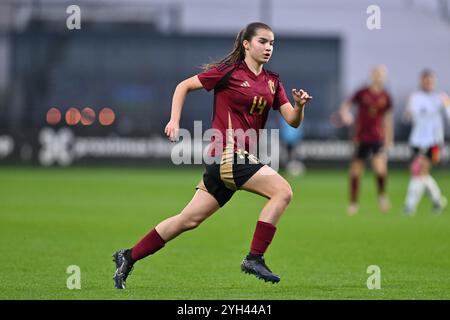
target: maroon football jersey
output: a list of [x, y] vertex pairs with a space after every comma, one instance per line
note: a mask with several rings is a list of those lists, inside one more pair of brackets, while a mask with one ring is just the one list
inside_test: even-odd
[[377, 92], [371, 91], [368, 87], [364, 87], [355, 93], [351, 100], [354, 103], [358, 106], [355, 131], [355, 141], [360, 142], [365, 142], [369, 143], [374, 142], [384, 142], [383, 118], [386, 112], [391, 109], [391, 99], [388, 93], [384, 90]]
[[[264, 69], [259, 75], [255, 75], [248, 67], [244, 61], [231, 65], [223, 65], [212, 68], [198, 75], [199, 80], [207, 91], [214, 89], [214, 103], [212, 115], [212, 128], [220, 131], [222, 139], [218, 139], [213, 135], [209, 154], [214, 156], [217, 150], [223, 151], [227, 142], [227, 129], [233, 129], [228, 134], [242, 128], [243, 132], [253, 128], [258, 134], [260, 129], [264, 128], [269, 112], [271, 108], [276, 110], [285, 103], [289, 102], [282, 84], [277, 74]], [[250, 144], [258, 142], [247, 138], [243, 139], [246, 145], [242, 145], [240, 140], [234, 137], [233, 141], [234, 149], [241, 148], [249, 151]]]

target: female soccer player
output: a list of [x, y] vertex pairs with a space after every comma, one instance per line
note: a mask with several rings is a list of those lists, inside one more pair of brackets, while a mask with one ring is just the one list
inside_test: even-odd
[[292, 190], [287, 181], [271, 168], [263, 164], [252, 154], [248, 152], [253, 142], [246, 141], [238, 145], [232, 131], [254, 129], [263, 129], [270, 109], [278, 110], [291, 126], [298, 127], [303, 120], [305, 104], [313, 98], [303, 90], [292, 89], [295, 106], [290, 104], [278, 75], [263, 68], [264, 64], [268, 62], [273, 53], [274, 35], [272, 29], [267, 25], [259, 22], [249, 24], [237, 35], [233, 51], [219, 62], [207, 65], [205, 71], [181, 82], [176, 88], [173, 96], [171, 118], [164, 131], [171, 141], [175, 141], [179, 127], [181, 113], [187, 93], [203, 88], [209, 91], [214, 89], [214, 99], [212, 127], [222, 135], [214, 135], [209, 150], [209, 155], [216, 160], [211, 164], [206, 164], [206, 171], [192, 199], [180, 213], [161, 222], [131, 249], [118, 251], [113, 255], [117, 270], [114, 276], [116, 289], [124, 289], [126, 279], [135, 262], [161, 249], [166, 243], [185, 231], [193, 229], [224, 205], [237, 190], [244, 190], [265, 196], [268, 200], [259, 217], [254, 234], [250, 251], [241, 264], [242, 271], [253, 274], [257, 277], [274, 283], [281, 280], [265, 264], [263, 255], [274, 237], [277, 223], [292, 198]]
[[408, 215], [413, 215], [424, 191], [427, 190], [433, 203], [433, 212], [437, 214], [443, 210], [447, 203], [447, 199], [443, 196], [436, 182], [430, 174], [430, 170], [433, 164], [438, 164], [440, 156], [440, 148], [444, 141], [444, 130], [443, 115], [445, 112], [450, 121], [450, 100], [447, 94], [434, 92], [435, 82], [435, 76], [430, 70], [424, 70], [421, 75], [421, 90], [412, 94], [405, 111], [405, 120], [412, 121], [413, 125], [409, 140], [413, 155], [410, 167], [411, 176], [405, 201], [404, 213]]
[[391, 106], [391, 99], [389, 94], [384, 88], [387, 70], [384, 66], [378, 65], [373, 68], [371, 75], [371, 81], [369, 86], [361, 88], [349, 99], [342, 104], [339, 112], [342, 121], [344, 125], [349, 126], [353, 124], [354, 120], [351, 110], [353, 104], [357, 104], [358, 108], [354, 137], [354, 153], [350, 165], [350, 204], [347, 211], [350, 216], [358, 213], [358, 204], [359, 182], [364, 170], [365, 160], [372, 155], [372, 167], [376, 175], [379, 205], [381, 210], [385, 212], [389, 210], [390, 204], [385, 192], [387, 176], [387, 159], [385, 147], [390, 147], [393, 143], [393, 130]]
[[172, 142], [176, 139], [182, 109], [187, 93], [203, 88], [209, 91], [214, 89], [214, 100], [212, 126], [221, 135], [213, 135], [208, 154], [216, 160], [211, 164], [206, 164], [206, 170], [192, 199], [180, 213], [161, 222], [131, 249], [117, 251], [113, 256], [116, 264], [116, 271], [114, 277], [116, 289], [124, 289], [126, 280], [135, 262], [163, 248], [165, 244], [183, 232], [193, 229], [224, 205], [237, 190], [245, 190], [266, 197], [268, 201], [259, 215], [249, 253], [241, 263], [241, 270], [254, 275], [258, 278], [275, 283], [281, 280], [266, 265], [263, 256], [272, 240], [276, 230], [276, 225], [292, 198], [292, 191], [289, 183], [270, 167], [261, 163], [254, 155], [249, 153], [251, 143], [247, 139], [239, 145], [233, 135], [234, 131], [258, 130], [264, 127], [270, 109], [278, 110], [287, 122], [294, 127], [298, 127], [303, 120], [305, 104], [313, 98], [305, 91], [293, 89], [292, 94], [295, 103], [293, 107], [287, 97], [278, 75], [263, 68], [272, 56], [274, 43], [274, 33], [268, 25], [256, 22], [248, 25], [237, 34], [232, 52], [219, 62], [207, 65], [204, 72], [187, 79], [178, 84], [173, 95], [171, 117], [164, 131]]

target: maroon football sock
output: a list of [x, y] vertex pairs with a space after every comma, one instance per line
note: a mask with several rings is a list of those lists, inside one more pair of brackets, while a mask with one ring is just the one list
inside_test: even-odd
[[351, 203], [356, 203], [358, 199], [359, 187], [359, 177], [355, 175], [352, 175], [351, 178], [351, 184], [350, 182], [351, 188], [351, 197], [350, 199]]
[[162, 248], [166, 243], [161, 237], [158, 233], [154, 227], [139, 243], [134, 246], [131, 252], [131, 257], [133, 261], [136, 261], [144, 258], [149, 255], [154, 253]]
[[385, 193], [386, 181], [386, 176], [384, 175], [377, 175], [377, 183], [378, 193], [379, 195], [383, 195]]
[[256, 227], [251, 245], [251, 249], [250, 253], [253, 255], [263, 255], [267, 249], [271, 242], [274, 236], [276, 229], [276, 227], [269, 223], [261, 221], [258, 221]]

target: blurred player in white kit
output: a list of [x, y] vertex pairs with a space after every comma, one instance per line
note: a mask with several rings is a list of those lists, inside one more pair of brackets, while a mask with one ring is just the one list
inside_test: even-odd
[[406, 121], [412, 122], [412, 127], [409, 139], [409, 144], [412, 150], [412, 160], [410, 166], [411, 177], [409, 182], [404, 209], [404, 213], [410, 216], [414, 214], [417, 206], [422, 197], [425, 190], [429, 195], [433, 204], [433, 213], [440, 214], [447, 205], [447, 199], [443, 196], [439, 187], [434, 179], [430, 174], [431, 167], [440, 161], [440, 153], [444, 140], [444, 116], [450, 121], [450, 99], [447, 94], [435, 92], [436, 76], [429, 70], [425, 70], [421, 73], [420, 80], [420, 90], [412, 94], [409, 99], [404, 115]]

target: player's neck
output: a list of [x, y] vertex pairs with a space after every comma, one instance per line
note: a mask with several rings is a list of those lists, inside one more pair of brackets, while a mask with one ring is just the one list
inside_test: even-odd
[[377, 93], [381, 92], [383, 90], [383, 86], [378, 84], [370, 84], [369, 88], [370, 90], [371, 91]]
[[252, 72], [257, 76], [262, 72], [263, 64], [259, 63], [252, 59], [247, 56], [244, 60], [247, 66], [250, 70]]

